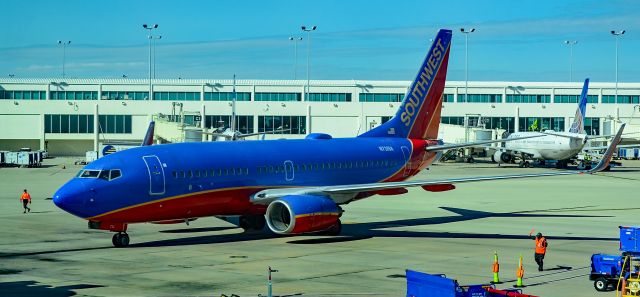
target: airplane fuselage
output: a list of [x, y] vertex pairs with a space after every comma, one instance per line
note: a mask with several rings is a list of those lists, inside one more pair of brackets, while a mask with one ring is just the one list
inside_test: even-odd
[[531, 155], [533, 159], [550, 160], [564, 160], [572, 158], [581, 151], [585, 144], [586, 135], [582, 134], [565, 132], [552, 132], [554, 135], [543, 134], [538, 132], [518, 132], [510, 134], [507, 139], [521, 137], [540, 135], [545, 136], [532, 138], [511, 141], [505, 143], [505, 148], [511, 151], [525, 153]]
[[[91, 221], [114, 223], [150, 222], [220, 215], [264, 214], [265, 206], [250, 203], [250, 196], [264, 189], [294, 187], [368, 183], [387, 181], [400, 181], [416, 174], [434, 161], [435, 154], [423, 150], [431, 141], [396, 138], [349, 138], [327, 139], [320, 135], [320, 139], [186, 143], [140, 147], [127, 150], [106, 156], [84, 167], [77, 177], [71, 180], [54, 195], [54, 202], [68, 212]], [[110, 180], [104, 172], [120, 170], [119, 177]]]

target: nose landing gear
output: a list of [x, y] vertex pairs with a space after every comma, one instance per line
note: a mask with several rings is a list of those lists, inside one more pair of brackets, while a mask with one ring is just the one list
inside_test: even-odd
[[128, 234], [124, 232], [117, 232], [112, 238], [112, 242], [115, 247], [125, 247], [129, 245], [130, 240]]

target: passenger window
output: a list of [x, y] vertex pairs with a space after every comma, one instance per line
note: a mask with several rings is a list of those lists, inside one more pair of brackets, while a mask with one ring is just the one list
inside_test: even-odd
[[277, 167], [277, 169], [276, 173], [283, 172], [284, 172], [284, 167], [281, 165]]
[[177, 178], [177, 172], [176, 171], [172, 171], [172, 176], [175, 178]]
[[245, 168], [245, 175], [248, 175], [249, 173], [249, 169], [247, 168]]
[[273, 166], [269, 166], [269, 173], [274, 173], [274, 167]]
[[212, 169], [210, 171], [210, 176], [213, 177], [215, 176], [215, 171], [216, 170]]
[[[121, 175], [121, 171], [118, 169], [114, 170], [111, 170], [110, 175], [110, 180], [113, 180], [120, 177]], [[175, 174], [175, 171], [174, 172]]]
[[197, 170], [195, 172], [195, 177], [200, 177], [200, 172], [201, 171]]
[[101, 171], [98, 177], [98, 178], [103, 179], [108, 181], [109, 179], [109, 170], [105, 170]]
[[191, 170], [188, 171], [189, 175], [189, 178], [193, 178], [194, 176], [193, 171]]
[[243, 173], [243, 172], [242, 168], [237, 168], [237, 171], [236, 171], [238, 175], [242, 175]]

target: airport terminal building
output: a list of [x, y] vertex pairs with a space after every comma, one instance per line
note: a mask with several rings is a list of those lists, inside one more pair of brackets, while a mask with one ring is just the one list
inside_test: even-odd
[[[228, 125], [232, 110], [233, 84], [231, 80], [156, 79], [150, 82], [146, 79], [29, 79], [9, 78], [0, 80], [0, 150], [14, 150], [24, 147], [48, 150], [51, 155], [83, 155], [86, 151], [97, 150], [100, 143], [114, 141], [140, 141], [143, 137], [149, 121], [158, 116], [174, 119], [180, 118], [187, 124], [209, 129], [216, 128], [221, 120]], [[311, 132], [324, 132], [336, 137], [351, 137], [364, 132], [388, 120], [398, 109], [410, 82], [406, 81], [365, 81], [343, 80], [310, 81], [307, 93], [306, 80], [238, 80], [236, 86], [238, 129], [243, 133], [249, 133], [288, 129], [285, 135], [270, 135], [266, 138], [300, 138]], [[490, 129], [502, 129], [511, 132], [536, 129], [567, 131], [573, 120], [583, 82], [481, 82], [447, 81], [442, 109], [442, 122], [447, 124], [480, 126]], [[614, 83], [596, 83], [590, 84], [585, 124], [587, 134], [606, 135], [614, 133], [619, 122], [630, 122], [627, 132], [640, 130], [640, 122], [633, 120], [640, 111], [640, 83], [619, 83], [617, 89]]]

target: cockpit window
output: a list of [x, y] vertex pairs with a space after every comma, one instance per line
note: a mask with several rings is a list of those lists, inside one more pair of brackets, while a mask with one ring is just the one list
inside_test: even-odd
[[121, 171], [119, 169], [115, 169], [110, 171], [110, 180], [113, 180], [121, 176]]
[[108, 182], [109, 178], [109, 170], [104, 170], [100, 172], [99, 177], [101, 179], [107, 180]]
[[78, 177], [83, 178], [98, 178], [98, 177], [100, 174], [100, 170], [83, 170], [85, 171], [81, 171], [81, 172], [78, 176]]

